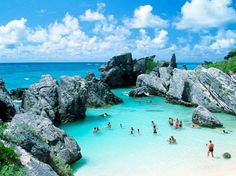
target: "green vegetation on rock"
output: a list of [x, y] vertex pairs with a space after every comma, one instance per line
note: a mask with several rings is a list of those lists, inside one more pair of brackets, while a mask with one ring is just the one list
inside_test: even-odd
[[0, 175], [3, 176], [23, 176], [24, 174], [24, 170], [16, 153], [15, 152], [13, 147], [5, 147], [1, 140], [2, 140], [3, 136], [3, 133], [7, 126], [5, 123], [0, 123]]
[[23, 166], [22, 166], [18, 157], [13, 148], [14, 147], [5, 147], [3, 143], [1, 141], [0, 143], [0, 175], [3, 176], [15, 176], [15, 175], [19, 176], [24, 175], [24, 171]]
[[157, 63], [152, 59], [148, 59], [147, 64], [146, 70], [145, 73], [148, 74], [157, 66]]
[[209, 68], [213, 67], [218, 69], [228, 74], [232, 72], [232, 73], [236, 73], [236, 50], [233, 50], [235, 51], [232, 51], [225, 57], [229, 58], [224, 60], [225, 61], [216, 62], [212, 64], [210, 64], [204, 65], [205, 68]]
[[73, 176], [73, 172], [70, 166], [71, 165], [66, 164], [64, 160], [60, 158], [60, 157], [53, 154], [51, 154], [50, 157], [51, 161], [50, 159], [50, 165], [52, 166], [53, 170], [55, 170], [58, 175], [61, 176]]

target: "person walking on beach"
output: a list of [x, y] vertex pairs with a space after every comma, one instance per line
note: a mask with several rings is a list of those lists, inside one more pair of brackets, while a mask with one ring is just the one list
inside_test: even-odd
[[214, 153], [213, 155], [214, 149], [214, 145], [211, 140], [209, 140], [209, 144], [206, 144], [208, 148], [208, 157], [211, 152], [211, 156], [214, 157]]

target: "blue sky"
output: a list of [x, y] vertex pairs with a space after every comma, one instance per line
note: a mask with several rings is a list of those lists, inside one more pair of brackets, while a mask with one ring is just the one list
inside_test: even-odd
[[156, 54], [156, 58], [167, 60], [171, 57], [172, 53], [176, 53], [178, 62], [201, 62], [205, 60], [221, 60], [226, 53], [232, 49], [236, 48], [236, 2], [232, 0], [138, 0], [98, 0], [5, 0], [0, 2], [0, 62], [16, 62], [79, 61], [105, 61], [115, 55], [127, 52], [131, 52], [135, 58]]

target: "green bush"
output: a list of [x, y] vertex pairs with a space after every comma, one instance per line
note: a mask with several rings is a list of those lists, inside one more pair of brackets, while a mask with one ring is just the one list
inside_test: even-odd
[[3, 176], [20, 176], [24, 175], [24, 171], [23, 166], [22, 166], [18, 157], [13, 148], [14, 147], [5, 147], [3, 143], [1, 141], [0, 143], [0, 175]]
[[3, 136], [3, 134], [4, 130], [8, 127], [7, 126], [5, 123], [1, 123], [0, 121], [0, 140]]
[[229, 60], [222, 61], [220, 62], [216, 62], [212, 64], [204, 65], [205, 68], [209, 68], [213, 67], [218, 69], [228, 74], [231, 72], [236, 73], [236, 56], [235, 56]]
[[66, 164], [64, 160], [60, 158], [60, 157], [53, 154], [51, 154], [50, 157], [50, 165], [52, 166], [53, 170], [55, 170], [56, 171], [58, 175], [63, 176], [73, 176], [73, 172], [70, 166], [71, 165]]
[[146, 70], [145, 73], [148, 74], [157, 66], [157, 63], [152, 59], [148, 59], [147, 64]]

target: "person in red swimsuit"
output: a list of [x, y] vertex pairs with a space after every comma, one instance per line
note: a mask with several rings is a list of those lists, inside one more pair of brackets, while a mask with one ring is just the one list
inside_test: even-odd
[[213, 155], [214, 149], [214, 145], [210, 139], [208, 146], [207, 144], [208, 148], [208, 157], [211, 152], [211, 156], [214, 157], [214, 153]]

